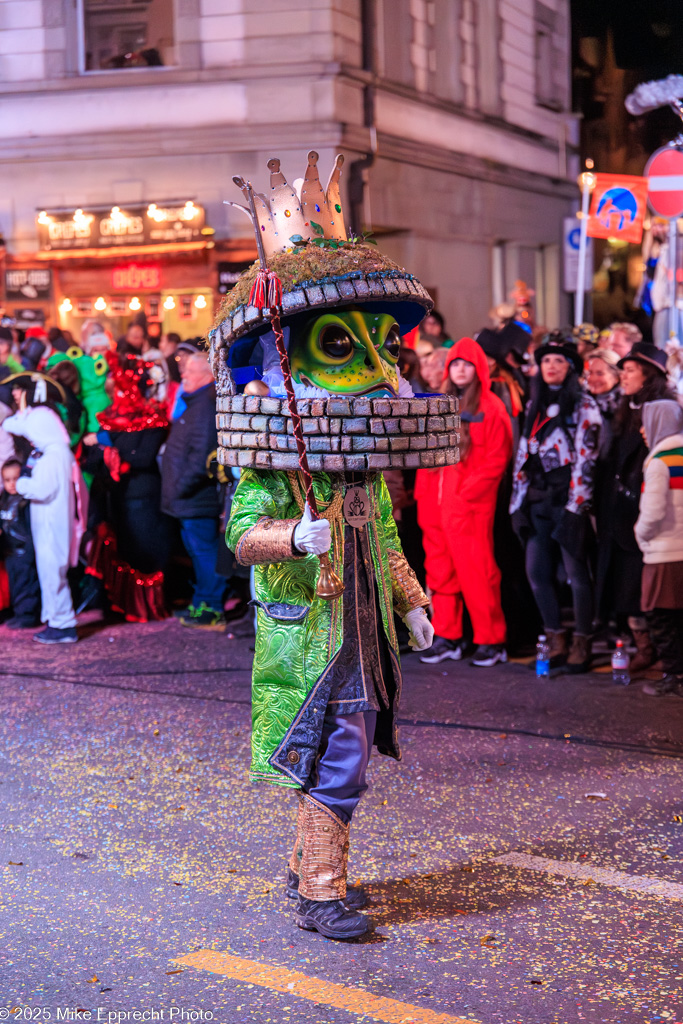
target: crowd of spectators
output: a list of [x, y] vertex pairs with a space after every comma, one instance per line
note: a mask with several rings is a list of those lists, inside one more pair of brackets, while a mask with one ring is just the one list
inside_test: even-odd
[[235, 481], [216, 461], [215, 387], [203, 341], [166, 334], [153, 343], [143, 321], [137, 321], [116, 341], [100, 322], [85, 322], [78, 344], [65, 332], [31, 329], [22, 337], [11, 328], [0, 327], [0, 559], [0, 607], [10, 630], [31, 630], [40, 643], [75, 643], [77, 613], [96, 606], [109, 609], [136, 623], [177, 615], [183, 625], [222, 628], [227, 618], [244, 614], [249, 583], [220, 538]]
[[[488, 667], [531, 651], [539, 633], [547, 636], [553, 673], [581, 673], [591, 668], [595, 637], [612, 644], [624, 636], [632, 646], [634, 675], [659, 664], [666, 677], [650, 691], [683, 694], [683, 380], [679, 347], [660, 350], [632, 324], [618, 323], [601, 332], [589, 324], [567, 330], [534, 330], [511, 315], [496, 318], [473, 337], [453, 341], [439, 312], [431, 312], [401, 350], [399, 369], [416, 394], [446, 392], [459, 397], [461, 417], [460, 462], [451, 468], [387, 472], [397, 523], [409, 559], [429, 589], [436, 639], [422, 659], [426, 664], [469, 657], [473, 666]], [[201, 338], [184, 340], [172, 332], [152, 341], [142, 319], [116, 341], [100, 322], [86, 322], [77, 341], [66, 332], [0, 328], [0, 565], [0, 605], [10, 629], [31, 629], [44, 644], [76, 641], [76, 613], [92, 606], [108, 607], [133, 622], [177, 615], [187, 627], [222, 628], [226, 620], [246, 613], [249, 582], [222, 540], [237, 475], [216, 463], [215, 386]]]
[[432, 600], [436, 642], [421, 660], [433, 664], [470, 655], [472, 665], [487, 667], [532, 650], [538, 635], [546, 636], [552, 674], [577, 674], [591, 669], [595, 639], [611, 647], [620, 639], [631, 645], [633, 675], [661, 667], [665, 679], [644, 685], [646, 692], [683, 694], [683, 388], [680, 345], [674, 340], [665, 351], [657, 347], [632, 323], [615, 323], [602, 332], [589, 323], [564, 330], [534, 330], [510, 316], [453, 345], [441, 317], [431, 315], [438, 327], [421, 332], [415, 346], [416, 359], [405, 369], [421, 389], [456, 393], [461, 405], [461, 462], [456, 467], [417, 471], [414, 488], [418, 520], [423, 530], [425, 578]]

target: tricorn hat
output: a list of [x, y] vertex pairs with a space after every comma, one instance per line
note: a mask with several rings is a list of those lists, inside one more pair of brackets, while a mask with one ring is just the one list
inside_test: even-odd
[[32, 406], [55, 403], [66, 404], [66, 394], [61, 384], [46, 374], [36, 371], [28, 371], [14, 374], [4, 379], [3, 384], [12, 389], [18, 388], [26, 392], [28, 405]]

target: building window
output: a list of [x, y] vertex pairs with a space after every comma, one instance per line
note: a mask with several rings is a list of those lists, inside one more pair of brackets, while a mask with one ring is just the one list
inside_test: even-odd
[[174, 65], [176, 60], [174, 0], [79, 0], [80, 7], [82, 52], [81, 59], [81, 70], [86, 72]]
[[564, 55], [562, 49], [557, 44], [557, 28], [555, 12], [537, 0], [535, 7], [535, 60], [536, 104], [557, 112], [563, 110], [563, 71]]
[[492, 251], [492, 298], [494, 307], [499, 305], [505, 301], [506, 297], [505, 277], [506, 249], [504, 242], [495, 242]]

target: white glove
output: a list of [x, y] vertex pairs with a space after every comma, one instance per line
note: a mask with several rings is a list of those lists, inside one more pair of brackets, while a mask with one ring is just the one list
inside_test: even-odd
[[293, 542], [296, 549], [310, 554], [319, 555], [329, 551], [331, 543], [331, 530], [329, 521], [323, 518], [313, 521], [310, 509], [307, 503], [301, 520], [294, 530]]
[[422, 607], [410, 610], [406, 615], [403, 620], [411, 635], [410, 637], [409, 644], [415, 650], [422, 651], [431, 647], [434, 635], [434, 629], [426, 613]]

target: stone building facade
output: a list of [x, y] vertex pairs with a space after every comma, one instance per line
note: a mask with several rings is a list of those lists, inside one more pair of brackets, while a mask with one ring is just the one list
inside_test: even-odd
[[[192, 287], [216, 292], [217, 265], [236, 266], [253, 255], [248, 220], [223, 200], [240, 198], [230, 178], [239, 173], [266, 187], [268, 157], [279, 156], [289, 180], [303, 175], [307, 150], [318, 149], [323, 177], [339, 150], [347, 156], [343, 179], [347, 217], [355, 228], [370, 227], [388, 254], [414, 272], [434, 294], [453, 334], [471, 333], [485, 323], [488, 310], [522, 277], [536, 291], [537, 319], [554, 326], [568, 317], [568, 301], [561, 291], [560, 257], [561, 221], [576, 207], [575, 121], [570, 112], [569, 0], [122, 0], [123, 21], [109, 18], [104, 0], [0, 0], [0, 174], [0, 227], [6, 242], [6, 265], [55, 265], [54, 303], [85, 288], [110, 300], [100, 268], [111, 267], [110, 253], [93, 251], [89, 262], [71, 253], [41, 253], [36, 220], [42, 211], [119, 210], [191, 201], [205, 211], [206, 229], [194, 250], [165, 248], [166, 284], [181, 291], [183, 272], [190, 275]], [[140, 246], [138, 265], [155, 256], [151, 245]], [[116, 250], [134, 260], [135, 244]]]

